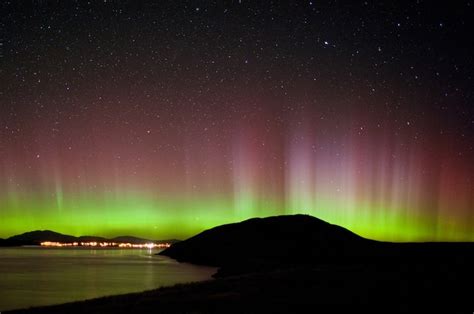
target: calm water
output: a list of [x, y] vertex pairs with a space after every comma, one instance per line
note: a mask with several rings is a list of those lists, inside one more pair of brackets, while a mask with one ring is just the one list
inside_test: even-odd
[[204, 267], [178, 263], [170, 258], [153, 255], [160, 250], [134, 249], [112, 249], [50, 248], [24, 247], [22, 248], [0, 248], [0, 310], [15, 309], [42, 305], [55, 304], [109, 295], [135, 292], [152, 289], [162, 286], [209, 279], [214, 272], [215, 268]]

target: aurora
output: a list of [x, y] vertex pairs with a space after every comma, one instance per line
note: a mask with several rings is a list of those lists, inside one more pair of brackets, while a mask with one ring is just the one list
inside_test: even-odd
[[[423, 25], [413, 13], [411, 20], [386, 10], [360, 25], [367, 12], [348, 6], [346, 14], [308, 4], [275, 5], [271, 12], [254, 8], [257, 4], [238, 2], [223, 10], [212, 7], [177, 11], [155, 4], [143, 10], [111, 3], [97, 4], [93, 15], [85, 3], [55, 11], [44, 4], [27, 13], [21, 8], [6, 16], [1, 85], [0, 124], [0, 238], [43, 228], [74, 235], [114, 236], [128, 234], [156, 239], [185, 238], [210, 227], [254, 217], [300, 213], [309, 214], [372, 239], [395, 241], [474, 241], [474, 185], [473, 116], [469, 41], [455, 40], [462, 24], [439, 22], [435, 12]], [[298, 17], [286, 21], [283, 16]], [[351, 18], [336, 19], [340, 14]]]

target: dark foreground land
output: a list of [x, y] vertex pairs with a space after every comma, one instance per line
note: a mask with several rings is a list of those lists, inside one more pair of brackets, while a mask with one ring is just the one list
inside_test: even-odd
[[389, 312], [422, 313], [471, 313], [474, 305], [472, 295], [472, 271], [470, 279], [461, 269], [443, 268], [426, 268], [422, 265], [401, 265], [395, 268], [387, 268], [370, 265], [355, 265], [351, 267], [320, 266], [312, 268], [294, 269], [216, 279], [212, 281], [171, 287], [140, 293], [109, 297], [48, 307], [12, 312], [13, 313], [235, 313], [308, 313], [342, 311], [349, 313], [359, 310], [383, 313]]
[[402, 244], [379, 242], [362, 238], [341, 227], [332, 225], [313, 217], [297, 215], [248, 220], [244, 222], [213, 228], [185, 241], [176, 244], [161, 253], [179, 260], [221, 267], [215, 280], [165, 288], [139, 293], [101, 298], [82, 302], [11, 312], [16, 313], [302, 313], [343, 311], [347, 313], [356, 311], [360, 312], [451, 313], [474, 313], [474, 298], [472, 293], [474, 256], [474, 243], [416, 243]]

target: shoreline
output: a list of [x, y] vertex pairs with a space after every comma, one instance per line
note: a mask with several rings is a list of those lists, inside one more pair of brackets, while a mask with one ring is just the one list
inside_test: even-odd
[[23, 247], [1, 249], [0, 272], [5, 276], [0, 283], [0, 312], [54, 305], [87, 300], [96, 298], [142, 292], [185, 283], [212, 279], [217, 269], [209, 267], [200, 267], [187, 263], [179, 263], [168, 257], [155, 255], [161, 250], [103, 248], [99, 249], [89, 248], [68, 248], [64, 251], [59, 248]]
[[151, 313], [156, 311], [166, 313], [305, 313], [308, 307], [327, 311], [360, 309], [371, 310], [381, 309], [385, 312], [403, 312], [416, 310], [445, 311], [455, 312], [472, 310], [471, 294], [464, 287], [471, 283], [472, 273], [470, 265], [462, 264], [455, 268], [449, 264], [440, 264], [426, 265], [408, 262], [395, 266], [371, 264], [329, 265], [331, 264], [284, 268], [260, 273], [253, 273], [163, 287], [147, 291], [116, 295], [56, 305], [8, 311], [4, 312], [13, 314], [72, 313]]
[[94, 298], [85, 299], [62, 303], [46, 305], [36, 306], [32, 306], [24, 308], [13, 309], [5, 310], [0, 311], [0, 314], [13, 313], [20, 313], [34, 311], [42, 310], [44, 309], [60, 307], [84, 303], [100, 301], [112, 298], [119, 298], [128, 297], [150, 293], [158, 291], [165, 289], [172, 289], [184, 285], [191, 285], [217, 280], [212, 278], [207, 280], [197, 281], [185, 283], [180, 283], [172, 285], [159, 287], [154, 289], [149, 289], [141, 291], [131, 292], [127, 293], [115, 294], [101, 296]]

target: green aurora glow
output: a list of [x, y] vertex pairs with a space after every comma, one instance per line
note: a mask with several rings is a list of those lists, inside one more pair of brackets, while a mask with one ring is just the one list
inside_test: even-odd
[[289, 214], [304, 213], [314, 215], [322, 219], [345, 227], [365, 237], [383, 240], [408, 241], [420, 241], [432, 239], [435, 232], [437, 238], [448, 241], [474, 241], [474, 235], [469, 232], [468, 226], [457, 220], [446, 220], [433, 231], [433, 217], [420, 215], [415, 219], [409, 216], [407, 208], [384, 208], [384, 215], [372, 215], [371, 212], [380, 211], [382, 204], [363, 204], [347, 207], [343, 202], [327, 199], [320, 199], [312, 210], [302, 211], [292, 205], [266, 199], [258, 199], [244, 196], [237, 200], [216, 197], [205, 199], [175, 199], [155, 198], [138, 193], [119, 196], [109, 195], [99, 198], [92, 195], [84, 195], [76, 197], [62, 196], [60, 202], [54, 197], [17, 195], [0, 201], [8, 206], [8, 212], [4, 210], [0, 212], [1, 225], [0, 236], [5, 237], [30, 230], [49, 229], [72, 235], [98, 235], [107, 237], [128, 234], [156, 239], [175, 238], [182, 239], [193, 235], [205, 229], [226, 223], [231, 223], [258, 216], [262, 217], [278, 214]]

